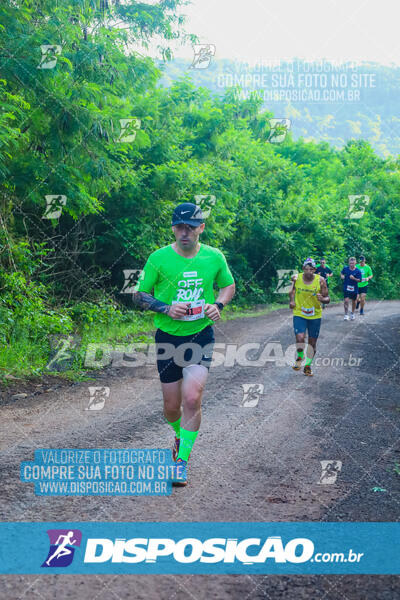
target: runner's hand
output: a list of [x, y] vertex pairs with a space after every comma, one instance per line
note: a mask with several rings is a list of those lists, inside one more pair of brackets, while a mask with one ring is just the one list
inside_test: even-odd
[[218, 307], [214, 304], [206, 304], [205, 307], [205, 314], [206, 314], [208, 318], [213, 319], [211, 320], [216, 321], [220, 319], [220, 313]]
[[292, 302], [291, 300], [289, 307], [291, 308], [289, 309], [294, 309], [296, 305], [294, 301]]
[[321, 301], [325, 298], [324, 297], [321, 293], [317, 293], [316, 298], [317, 296], [318, 301], [323, 302]]
[[173, 319], [180, 319], [186, 315], [187, 314], [187, 310], [190, 306], [190, 303], [178, 303], [171, 305], [169, 311], [167, 315]]

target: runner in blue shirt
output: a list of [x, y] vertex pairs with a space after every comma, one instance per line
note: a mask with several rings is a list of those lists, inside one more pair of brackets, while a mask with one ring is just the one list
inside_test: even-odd
[[343, 281], [344, 307], [344, 320], [349, 320], [348, 309], [350, 298], [352, 301], [352, 310], [350, 316], [351, 321], [355, 319], [355, 315], [354, 315], [358, 293], [358, 284], [362, 279], [362, 273], [356, 266], [356, 257], [349, 257], [349, 266], [344, 267], [341, 272], [341, 278]]

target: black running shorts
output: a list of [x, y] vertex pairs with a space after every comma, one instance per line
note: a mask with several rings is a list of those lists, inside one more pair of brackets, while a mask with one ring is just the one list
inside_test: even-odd
[[158, 329], [155, 335], [157, 358], [157, 366], [161, 382], [168, 383], [178, 381], [183, 377], [183, 368], [193, 364], [197, 364], [202, 365], [209, 369], [212, 361], [213, 346], [215, 341], [213, 327], [209, 325], [197, 333], [185, 336], [175, 336]]
[[345, 291], [344, 294], [344, 299], [348, 298], [352, 300], [356, 300], [358, 295], [358, 292], [351, 292]]

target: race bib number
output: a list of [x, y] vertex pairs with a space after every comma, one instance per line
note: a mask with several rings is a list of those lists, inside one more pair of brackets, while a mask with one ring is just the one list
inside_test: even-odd
[[308, 317], [313, 316], [314, 316], [315, 312], [315, 308], [313, 307], [309, 308], [301, 307], [301, 311], [303, 315]]
[[[200, 319], [205, 317], [204, 306], [205, 308], [205, 299], [190, 302], [190, 306], [186, 315], [177, 320], [188, 321], [192, 321]], [[172, 304], [182, 304], [181, 302], [173, 301]]]
[[347, 285], [347, 291], [352, 292], [354, 292], [355, 288], [355, 286], [353, 285]]

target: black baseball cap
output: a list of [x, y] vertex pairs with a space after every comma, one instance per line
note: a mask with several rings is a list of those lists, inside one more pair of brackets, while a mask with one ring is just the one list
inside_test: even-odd
[[177, 225], [181, 223], [197, 227], [204, 222], [203, 214], [201, 208], [195, 204], [191, 203], [182, 203], [175, 208], [172, 217], [172, 226]]

